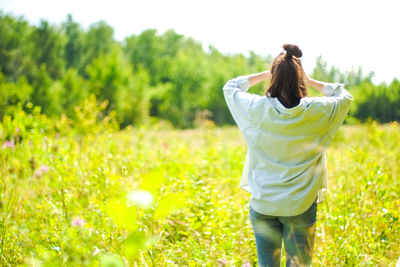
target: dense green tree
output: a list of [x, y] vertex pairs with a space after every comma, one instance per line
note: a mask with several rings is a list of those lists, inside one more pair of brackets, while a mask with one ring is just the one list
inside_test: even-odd
[[14, 17], [3, 14], [0, 10], [0, 70], [5, 76], [7, 80], [16, 82], [21, 76], [25, 76], [30, 83], [32, 81], [36, 66], [32, 58], [34, 44], [31, 37], [32, 27], [21, 17]]
[[100, 101], [109, 100], [109, 105], [107, 109], [107, 113], [111, 109], [115, 108], [115, 98], [117, 90], [126, 83], [126, 78], [124, 74], [124, 67], [122, 63], [122, 59], [120, 51], [116, 46], [114, 50], [106, 54], [102, 54], [93, 60], [93, 62], [89, 65], [86, 70], [88, 74], [89, 78], [90, 92], [97, 96], [98, 100]]
[[123, 57], [122, 49], [116, 45], [113, 50], [106, 54], [101, 55], [92, 62], [87, 68], [87, 72], [89, 76], [89, 84], [90, 92], [97, 96], [99, 101], [109, 100], [109, 104], [105, 110], [107, 114], [112, 110], [120, 111], [117, 115], [123, 125], [140, 123], [144, 121], [148, 115], [149, 111], [149, 93], [151, 88], [149, 85], [149, 78], [146, 70], [142, 69], [133, 72], [132, 67]]
[[81, 68], [84, 54], [84, 40], [85, 36], [83, 31], [78, 23], [74, 21], [71, 14], [67, 15], [67, 20], [62, 26], [64, 32], [67, 40], [65, 46], [64, 57], [67, 68], [74, 68], [79, 69]]
[[86, 66], [88, 65], [95, 59], [99, 56], [107, 53], [112, 50], [116, 43], [113, 36], [114, 32], [113, 28], [103, 21], [95, 23], [90, 26], [88, 32], [84, 36], [84, 55], [81, 60], [82, 60], [80, 69], [81, 73], [85, 75], [84, 71], [86, 70]]
[[162, 38], [158, 36], [156, 30], [147, 30], [136, 36], [131, 36], [125, 39], [124, 48], [125, 53], [127, 56], [135, 71], [142, 68], [147, 69], [150, 75], [151, 84], [154, 85], [162, 81], [168, 81], [169, 77], [168, 76], [169, 63], [173, 55], [169, 54], [168, 44], [163, 42]]
[[59, 84], [53, 84], [55, 81], [51, 78], [47, 68], [46, 64], [42, 64], [36, 72], [35, 77], [33, 84], [33, 92], [31, 98], [31, 102], [36, 106], [41, 107], [41, 111], [45, 114], [49, 116], [53, 117], [60, 114], [61, 110], [60, 109], [60, 99], [61, 89]]
[[126, 78], [124, 87], [117, 91], [116, 98], [116, 104], [117, 117], [118, 117], [122, 127], [129, 125], [139, 125], [148, 121], [150, 110], [150, 100], [153, 94], [157, 93], [156, 89], [150, 86], [150, 79], [149, 75], [145, 69], [139, 69], [133, 73], [129, 68], [125, 67], [125, 72]]
[[61, 102], [63, 112], [69, 116], [72, 116], [74, 113], [74, 107], [79, 105], [83, 103], [85, 99], [89, 97], [89, 89], [88, 82], [79, 75], [77, 69], [73, 68], [69, 68], [65, 73], [61, 80], [62, 89], [60, 102]]
[[365, 81], [353, 89], [353, 93], [355, 101], [351, 111], [351, 114], [362, 121], [365, 121], [369, 119], [377, 120], [381, 122], [400, 121], [400, 83], [396, 78], [389, 86], [383, 83], [377, 86], [373, 84], [370, 80]]
[[34, 52], [33, 56], [35, 61], [38, 66], [46, 65], [46, 69], [52, 79], [56, 79], [60, 78], [63, 73], [65, 66], [65, 61], [63, 60], [64, 48], [64, 42], [65, 40], [59, 29], [54, 26], [50, 25], [47, 21], [41, 19], [40, 25], [34, 28], [34, 30], [32, 33], [32, 39], [34, 42]]
[[151, 76], [155, 76], [157, 72], [157, 60], [161, 53], [163, 48], [159, 38], [156, 30], [147, 30], [142, 32], [139, 36], [132, 36], [125, 41], [127, 46], [126, 51], [130, 57], [131, 62], [136, 70], [140, 68], [148, 69]]
[[206, 57], [194, 49], [185, 48], [188, 50], [181, 50], [175, 58], [171, 71], [171, 87], [162, 106], [162, 116], [164, 116], [174, 124], [180, 127], [191, 127], [193, 122], [195, 113], [204, 106], [206, 97], [203, 85], [206, 79]]

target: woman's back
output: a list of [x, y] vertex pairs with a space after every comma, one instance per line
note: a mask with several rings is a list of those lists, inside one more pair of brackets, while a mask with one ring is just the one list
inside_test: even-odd
[[267, 96], [260, 96], [246, 93], [249, 87], [248, 77], [242, 76], [228, 82], [224, 87], [224, 93], [227, 104], [248, 145], [246, 164], [242, 177], [241, 186], [252, 193], [251, 204], [255, 211], [265, 214], [283, 216], [292, 216], [304, 212], [315, 200], [318, 194], [322, 197], [322, 191], [326, 186], [327, 173], [325, 155], [325, 149], [343, 121], [349, 109], [352, 97], [340, 84], [326, 84], [323, 91], [325, 95], [331, 97], [303, 97], [297, 106], [290, 108], [285, 107], [278, 99]]

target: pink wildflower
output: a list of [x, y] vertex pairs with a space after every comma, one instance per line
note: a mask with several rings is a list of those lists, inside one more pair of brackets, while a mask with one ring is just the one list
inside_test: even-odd
[[35, 170], [34, 175], [36, 178], [40, 178], [44, 173], [48, 172], [50, 168], [48, 168], [50, 167], [46, 165], [42, 165], [41, 167]]
[[71, 226], [78, 227], [83, 227], [85, 223], [85, 222], [82, 218], [78, 217], [76, 217], [72, 219], [71, 222]]
[[251, 267], [251, 266], [250, 262], [246, 262], [248, 263], [244, 263], [241, 267]]
[[7, 148], [13, 148], [15, 145], [14, 140], [8, 141], [8, 140], [4, 142], [2, 146], [2, 149], [9, 147]]
[[45, 165], [44, 165], [40, 167], [40, 170], [43, 172], [41, 173], [45, 173], [49, 171], [49, 166]]

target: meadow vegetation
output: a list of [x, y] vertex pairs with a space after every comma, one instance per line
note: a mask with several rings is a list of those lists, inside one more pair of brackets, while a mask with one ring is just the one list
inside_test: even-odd
[[[92, 110], [76, 109], [77, 115], [92, 118], [79, 126], [65, 118], [54, 124], [45, 116], [34, 110], [30, 114], [20, 111], [13, 118], [5, 116], [0, 127], [0, 176], [0, 266], [240, 266], [247, 263], [256, 267], [256, 253], [252, 230], [248, 218], [249, 194], [238, 187], [246, 149], [245, 142], [236, 127], [215, 127], [207, 121], [198, 129], [176, 130], [161, 124], [138, 128], [128, 127], [121, 131], [116, 130], [112, 117], [91, 115]], [[394, 266], [400, 252], [399, 193], [400, 154], [398, 148], [400, 140], [400, 126], [396, 123], [381, 125], [371, 122], [364, 125], [342, 127], [328, 149], [329, 187], [325, 203], [318, 206], [317, 236], [313, 262], [315, 266]]]

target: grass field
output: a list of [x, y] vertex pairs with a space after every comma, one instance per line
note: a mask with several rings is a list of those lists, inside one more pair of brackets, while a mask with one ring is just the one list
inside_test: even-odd
[[[130, 129], [119, 132], [107, 132], [95, 135], [74, 136], [36, 133], [14, 143], [5, 142], [0, 149], [0, 266], [240, 266], [246, 263], [256, 267], [256, 250], [248, 215], [250, 195], [238, 187], [246, 149], [244, 141], [236, 127], [188, 130]], [[325, 202], [318, 206], [317, 235], [313, 266], [395, 266], [400, 254], [400, 182], [400, 126], [395, 123], [383, 126], [370, 123], [366, 125], [342, 127], [327, 152], [329, 174], [328, 191]]]

